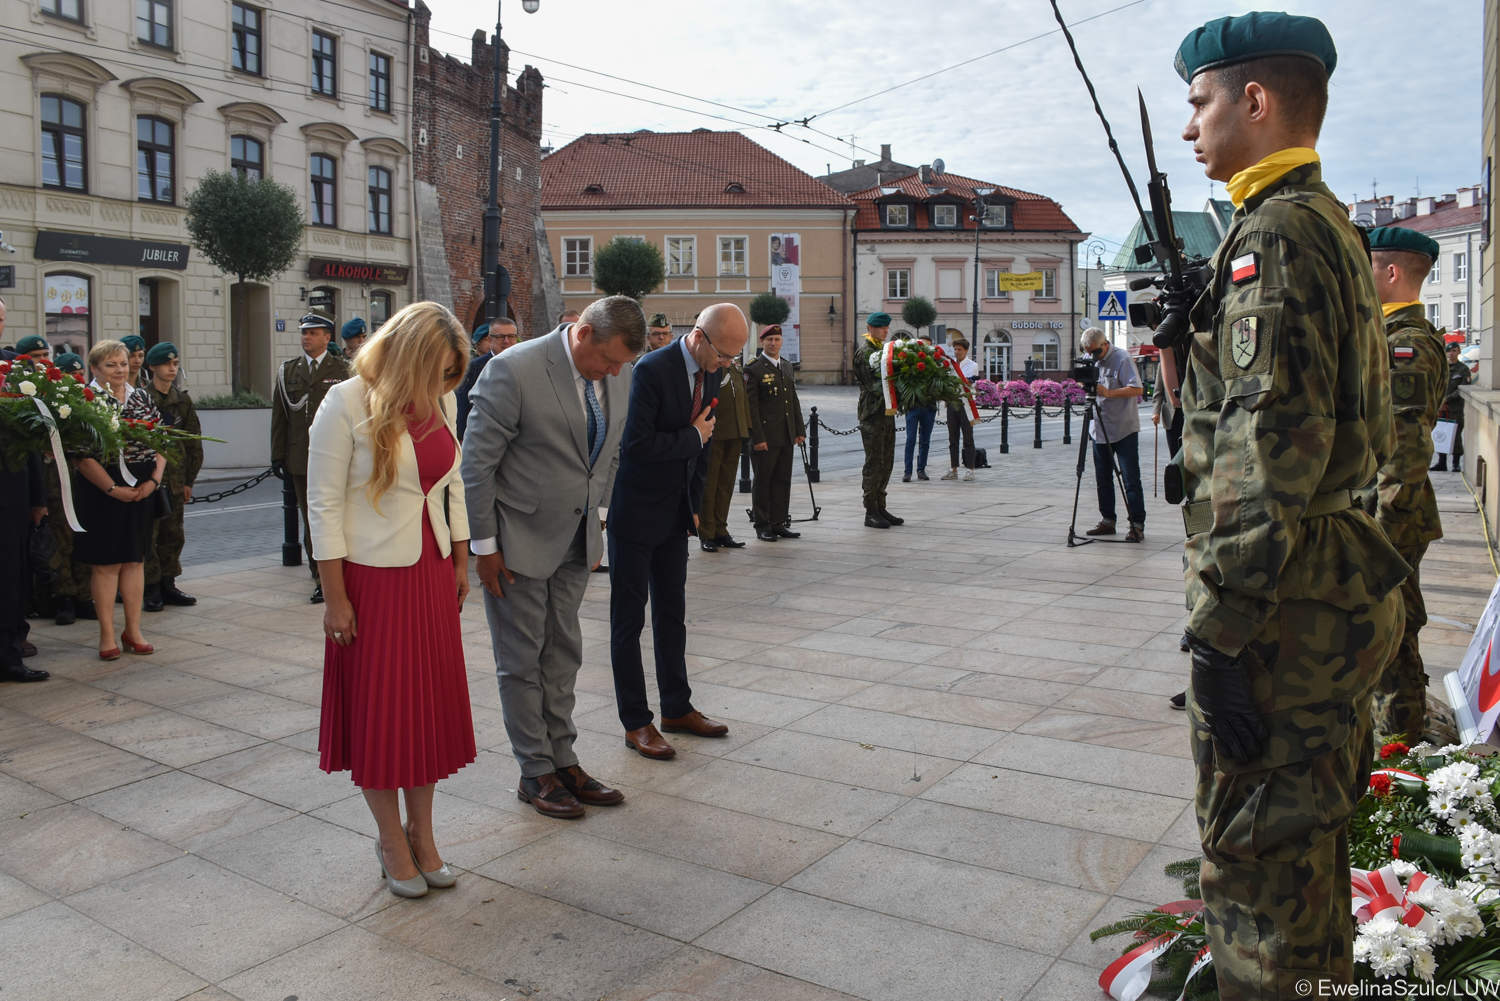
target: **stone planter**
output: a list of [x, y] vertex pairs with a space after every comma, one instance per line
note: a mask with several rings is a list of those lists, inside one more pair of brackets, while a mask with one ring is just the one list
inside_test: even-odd
[[264, 468], [270, 465], [270, 446], [271, 408], [236, 409], [200, 409], [198, 413], [203, 434], [210, 437], [222, 439], [223, 443], [209, 441], [204, 443], [204, 468]]

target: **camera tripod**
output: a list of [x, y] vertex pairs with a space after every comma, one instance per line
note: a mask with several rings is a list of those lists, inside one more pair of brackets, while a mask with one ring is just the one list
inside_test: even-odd
[[1122, 539], [1080, 536], [1076, 532], [1076, 520], [1081, 490], [1081, 482], [1087, 463], [1087, 457], [1092, 441], [1090, 433], [1091, 425], [1097, 421], [1106, 447], [1110, 449], [1110, 465], [1116, 482], [1119, 487], [1122, 500], [1126, 500], [1128, 517], [1128, 501], [1122, 473], [1106, 430], [1098, 417], [1098, 399], [1095, 385], [1087, 389], [1085, 409], [1081, 421], [1079, 454], [1076, 473], [1075, 495], [1067, 542], [1068, 547], [1076, 547], [1096, 542], [1127, 543], [1133, 541], [1128, 538]]

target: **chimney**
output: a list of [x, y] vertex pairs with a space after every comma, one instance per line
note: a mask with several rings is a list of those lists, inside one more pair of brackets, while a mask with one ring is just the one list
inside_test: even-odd
[[865, 166], [865, 160], [861, 159], [853, 161], [853, 168], [859, 168]]
[[891, 144], [881, 144], [881, 163], [887, 163], [891, 162]]
[[1416, 198], [1411, 198], [1394, 205], [1394, 219], [1401, 220], [1413, 217], [1416, 213]]
[[930, 165], [921, 165], [918, 171], [920, 181], [925, 184], [930, 184], [932, 181], [932, 170]]
[[1473, 187], [1468, 188], [1459, 188], [1457, 194], [1457, 206], [1465, 208], [1477, 206], [1478, 202], [1478, 189]]
[[1416, 199], [1416, 215], [1420, 216], [1432, 214], [1435, 200], [1433, 197], [1424, 197]]

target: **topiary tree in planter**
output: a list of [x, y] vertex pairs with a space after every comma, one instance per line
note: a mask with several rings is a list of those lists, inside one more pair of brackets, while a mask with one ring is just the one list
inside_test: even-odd
[[659, 287], [664, 279], [666, 265], [661, 251], [654, 243], [626, 237], [615, 237], [595, 254], [593, 261], [594, 285], [607, 295], [626, 295], [639, 301]]
[[920, 334], [923, 330], [935, 322], [937, 315], [937, 310], [931, 301], [926, 297], [918, 295], [909, 298], [902, 307], [902, 319]]
[[750, 319], [763, 327], [782, 323], [788, 318], [791, 309], [789, 301], [768, 290], [756, 296], [751, 302], [749, 311]]

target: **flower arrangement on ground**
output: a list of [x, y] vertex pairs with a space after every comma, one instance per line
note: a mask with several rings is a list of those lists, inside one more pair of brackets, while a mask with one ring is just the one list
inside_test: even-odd
[[1035, 404], [1036, 398], [1032, 390], [1031, 385], [1022, 380], [1009, 380], [999, 388], [999, 395], [1002, 402], [1014, 409], [1019, 408], [1029, 408]]
[[115, 411], [89, 388], [79, 374], [68, 375], [49, 363], [19, 359], [14, 362], [0, 361], [0, 465], [13, 472], [23, 468], [30, 453], [53, 453], [54, 432], [60, 453], [118, 455], [125, 439], [125, 432]]
[[880, 352], [871, 355], [871, 364], [881, 376], [881, 385], [887, 408], [901, 413], [940, 402], [963, 407], [969, 396], [969, 390], [948, 357], [943, 347], [928, 345], [918, 341], [901, 340], [887, 343]]
[[973, 398], [976, 404], [981, 407], [999, 407], [1002, 403], [999, 388], [995, 383], [985, 379], [976, 379], [973, 384]]

